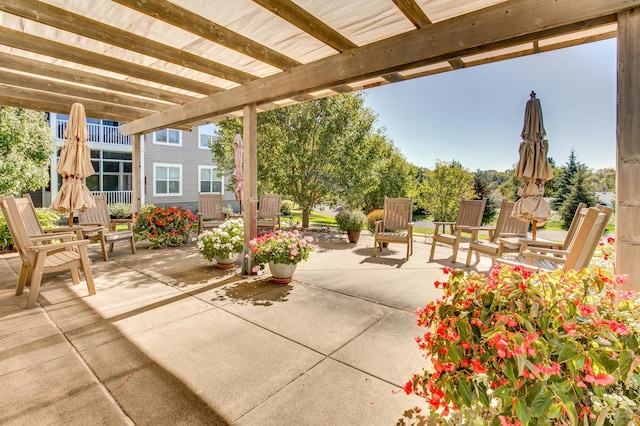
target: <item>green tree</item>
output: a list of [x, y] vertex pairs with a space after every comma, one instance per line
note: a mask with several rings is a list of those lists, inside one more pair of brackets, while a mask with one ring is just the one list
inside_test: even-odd
[[616, 176], [616, 172], [614, 168], [606, 168], [602, 169], [598, 169], [591, 173], [588, 179], [593, 188], [597, 192], [615, 192]]
[[54, 150], [50, 127], [47, 122], [45, 113], [19, 108], [0, 106], [0, 193], [16, 195], [44, 187], [49, 183], [50, 175], [49, 170], [50, 158]]
[[598, 201], [588, 180], [588, 176], [589, 176], [587, 167], [581, 164], [578, 164], [571, 182], [571, 188], [565, 199], [564, 203], [559, 210], [563, 221], [563, 225], [567, 230], [574, 216], [575, 211], [579, 203], [583, 202], [590, 206], [597, 205]]
[[460, 163], [453, 161], [451, 163], [441, 162], [437, 162], [435, 168], [427, 173], [421, 188], [423, 197], [419, 202], [425, 209], [431, 213], [435, 221], [451, 221], [455, 220], [459, 207], [461, 199], [474, 199], [473, 174], [466, 169], [462, 167]]
[[[310, 208], [323, 203], [335, 204], [343, 201], [351, 207], [362, 207], [364, 200], [362, 195], [370, 190], [374, 180], [372, 176], [379, 146], [372, 134], [373, 125], [376, 117], [372, 110], [364, 107], [364, 93], [355, 93], [330, 97], [265, 112], [259, 114], [257, 131], [258, 179], [259, 190], [263, 192], [277, 192], [297, 203], [303, 210], [303, 226], [308, 227]], [[233, 170], [233, 135], [242, 128], [239, 119], [218, 124], [217, 134], [211, 144], [215, 162], [228, 174]]]
[[566, 198], [571, 190], [572, 182], [579, 165], [574, 148], [570, 152], [569, 159], [566, 165], [561, 170], [558, 181], [555, 186], [555, 197], [552, 203], [552, 207], [557, 210], [560, 210], [564, 204]]
[[475, 198], [479, 199], [486, 198], [487, 200], [483, 216], [482, 223], [485, 224], [490, 223], [495, 217], [497, 213], [497, 208], [496, 203], [492, 195], [492, 191], [490, 177], [491, 173], [488, 171], [482, 171], [478, 169], [473, 176], [473, 185], [475, 194]]

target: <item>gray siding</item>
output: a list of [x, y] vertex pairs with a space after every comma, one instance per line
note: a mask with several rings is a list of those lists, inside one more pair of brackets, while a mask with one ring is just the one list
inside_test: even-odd
[[[182, 146], [175, 146], [153, 143], [153, 134], [144, 135], [144, 170], [145, 182], [144, 186], [145, 202], [160, 206], [177, 205], [185, 207], [193, 211], [197, 210], [199, 188], [198, 183], [198, 166], [216, 166], [212, 159], [211, 150], [199, 148], [198, 143], [198, 130], [195, 128], [190, 131], [182, 131]], [[154, 163], [160, 163], [182, 166], [182, 196], [154, 196]], [[238, 206], [233, 192], [226, 189], [230, 176], [225, 176], [223, 187], [223, 199], [225, 204], [232, 204], [237, 211]]]

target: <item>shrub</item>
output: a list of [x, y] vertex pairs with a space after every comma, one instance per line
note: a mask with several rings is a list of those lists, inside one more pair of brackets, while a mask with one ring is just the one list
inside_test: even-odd
[[[50, 208], [41, 207], [43, 208], [36, 208], [36, 212], [39, 220], [44, 229], [59, 226], [63, 215]], [[9, 230], [2, 212], [0, 210], [0, 252], [7, 252], [15, 250], [12, 237]]]
[[304, 235], [296, 230], [290, 231], [279, 230], [261, 236], [254, 239], [249, 242], [254, 266], [253, 272], [264, 269], [266, 263], [270, 262], [288, 264], [296, 264], [303, 260], [307, 260], [310, 253], [314, 250], [313, 237]]
[[14, 250], [12, 237], [9, 230], [5, 219], [1, 211], [0, 213], [0, 253], [12, 251]]
[[118, 219], [130, 219], [133, 215], [133, 209], [132, 204], [128, 203], [114, 203], [108, 205], [109, 213], [111, 218]]
[[151, 248], [177, 247], [186, 244], [189, 240], [190, 231], [197, 217], [188, 210], [178, 206], [164, 207], [157, 207], [153, 205], [144, 205], [139, 216], [135, 217], [134, 233], [137, 240], [148, 240]]
[[366, 217], [363, 212], [359, 210], [347, 209], [343, 209], [336, 215], [335, 219], [339, 229], [342, 231], [361, 231], [366, 222]]
[[454, 418], [477, 421], [495, 425], [592, 424], [618, 425], [637, 424], [640, 408], [636, 403], [640, 394], [640, 303], [633, 293], [613, 288], [624, 282], [624, 277], [615, 277], [605, 269], [597, 268], [566, 272], [561, 271], [533, 273], [520, 267], [495, 265], [487, 276], [444, 267], [448, 282], [436, 282], [434, 286], [444, 288], [444, 298], [416, 311], [419, 325], [429, 330], [415, 340], [433, 365], [433, 371], [416, 374], [405, 386], [405, 391], [424, 397], [433, 410], [428, 421], [445, 423]]
[[380, 209], [376, 209], [371, 211], [371, 212], [367, 214], [367, 229], [372, 233], [376, 232], [375, 231], [375, 222], [384, 218], [384, 210]]
[[289, 200], [284, 200], [281, 205], [281, 209], [280, 211], [282, 216], [286, 216], [288, 217], [292, 215], [292, 211], [294, 206], [293, 202]]

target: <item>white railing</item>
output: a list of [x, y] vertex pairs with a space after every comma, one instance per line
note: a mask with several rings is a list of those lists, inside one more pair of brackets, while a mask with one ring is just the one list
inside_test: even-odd
[[[88, 142], [94, 142], [119, 145], [131, 145], [131, 137], [123, 135], [119, 132], [117, 126], [99, 124], [87, 123]], [[68, 120], [59, 120], [58, 118], [56, 128], [56, 134], [58, 139], [63, 140], [64, 138], [64, 131], [68, 125]]]
[[92, 194], [95, 195], [104, 194], [106, 198], [107, 204], [121, 203], [130, 204], [132, 203], [132, 191], [92, 191]]

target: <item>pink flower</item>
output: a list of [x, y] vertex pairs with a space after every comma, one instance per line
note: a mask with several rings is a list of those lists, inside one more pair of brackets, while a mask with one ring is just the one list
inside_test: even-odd
[[594, 384], [598, 386], [606, 386], [615, 383], [614, 377], [605, 373], [601, 373], [594, 376], [589, 374], [586, 375], [584, 381]]
[[303, 239], [298, 242], [300, 243], [298, 243], [301, 248], [303, 248], [307, 245], [307, 241], [304, 239]]

